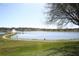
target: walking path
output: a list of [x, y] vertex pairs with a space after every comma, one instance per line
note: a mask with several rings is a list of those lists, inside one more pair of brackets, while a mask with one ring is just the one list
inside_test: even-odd
[[9, 39], [10, 37], [11, 36], [17, 33], [7, 33], [1, 37], [4, 39]]

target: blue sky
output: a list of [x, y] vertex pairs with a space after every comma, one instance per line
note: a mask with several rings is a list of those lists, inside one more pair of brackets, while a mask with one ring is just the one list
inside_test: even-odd
[[29, 3], [25, 4], [0, 4], [0, 28], [1, 26], [6, 27], [39, 27], [43, 25], [43, 20], [45, 19], [44, 14], [44, 8], [45, 4], [42, 4], [38, 3], [40, 4], [34, 3], [36, 4], [32, 3]]
[[49, 26], [45, 24], [44, 24], [46, 19], [44, 14], [45, 10], [45, 4], [43, 3], [24, 3], [26, 4], [18, 3], [20, 4], [16, 3], [18, 4], [14, 3], [6, 3], [2, 4], [1, 2], [0, 7], [0, 27], [32, 27], [45, 28], [56, 28], [55, 24], [54, 26], [50, 25], [52, 26]]

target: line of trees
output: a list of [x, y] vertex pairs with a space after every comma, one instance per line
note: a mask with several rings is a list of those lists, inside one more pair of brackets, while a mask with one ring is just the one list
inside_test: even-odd
[[69, 29], [47, 29], [35, 28], [0, 28], [0, 31], [4, 32], [11, 31], [13, 30], [11, 29], [14, 29], [18, 31], [74, 31], [79, 32], [79, 28]]

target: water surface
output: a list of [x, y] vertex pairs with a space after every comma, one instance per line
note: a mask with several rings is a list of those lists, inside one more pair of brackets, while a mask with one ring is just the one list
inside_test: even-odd
[[61, 39], [79, 39], [79, 32], [53, 32], [39, 31], [30, 31], [28, 32], [16, 32], [18, 33], [10, 38], [15, 39], [36, 39], [45, 40], [43, 39], [50, 40], [58, 39], [56, 40]]
[[0, 36], [1, 35], [5, 34], [5, 32], [0, 32]]

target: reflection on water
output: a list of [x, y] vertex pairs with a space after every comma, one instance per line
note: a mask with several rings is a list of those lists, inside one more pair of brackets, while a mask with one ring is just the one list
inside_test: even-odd
[[79, 32], [51, 32], [39, 31], [31, 31], [29, 32], [18, 32], [16, 35], [12, 36], [12, 39], [79, 39]]

